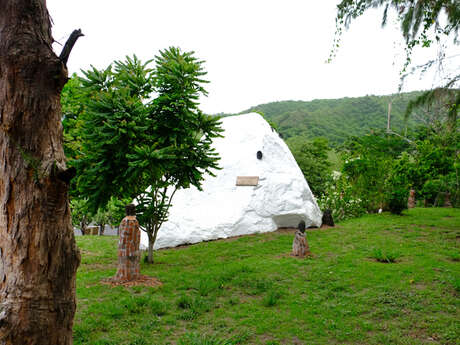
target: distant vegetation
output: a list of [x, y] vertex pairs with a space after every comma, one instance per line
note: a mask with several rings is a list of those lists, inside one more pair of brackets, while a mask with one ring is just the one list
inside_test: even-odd
[[[371, 129], [384, 129], [387, 125], [388, 104], [392, 99], [391, 118], [391, 129], [395, 131], [403, 130], [406, 126], [404, 115], [408, 102], [422, 92], [412, 92], [398, 95], [376, 96], [368, 96], [352, 98], [313, 100], [308, 102], [304, 101], [282, 101], [258, 105], [241, 112], [240, 114], [257, 111], [263, 113], [267, 119], [274, 123], [284, 139], [297, 136], [309, 139], [317, 137], [323, 137], [327, 138], [332, 147], [342, 143], [350, 136], [361, 136], [369, 133]], [[411, 127], [415, 125], [415, 120], [408, 120], [407, 126]]]
[[[458, 207], [460, 203], [460, 133], [458, 129], [458, 109], [459, 89], [446, 89], [426, 92], [415, 92], [383, 96], [371, 96], [325, 100], [273, 102], [252, 107], [240, 113], [258, 112], [276, 129], [285, 140], [317, 199], [322, 210], [331, 209], [334, 217], [337, 221], [384, 209], [399, 215], [406, 206], [410, 188], [414, 189], [419, 204], [436, 206], [451, 205]], [[389, 105], [391, 103], [391, 131], [386, 131]], [[219, 116], [232, 116], [229, 114], [219, 114]]]

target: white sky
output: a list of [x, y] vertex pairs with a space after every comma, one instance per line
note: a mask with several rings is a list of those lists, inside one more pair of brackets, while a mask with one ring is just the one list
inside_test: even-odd
[[[122, 0], [47, 0], [47, 6], [54, 23], [53, 31], [54, 39], [63, 44], [74, 29], [81, 28], [85, 36], [80, 38], [73, 49], [68, 65], [70, 73], [88, 69], [92, 65], [103, 69], [113, 61], [135, 54], [144, 61], [152, 58], [162, 49], [172, 46], [178, 46], [187, 51], [194, 50], [197, 57], [206, 61], [209, 97], [201, 99], [201, 109], [207, 113], [238, 112], [259, 104], [282, 100], [305, 100], [388, 94], [397, 92], [401, 62], [404, 58], [404, 51], [398, 26], [390, 23], [383, 31], [380, 25], [382, 11], [374, 11], [355, 21], [343, 36], [341, 49], [332, 64], [326, 64], [334, 36], [337, 0], [234, 0], [230, 1], [220, 0]], [[433, 83], [433, 77], [428, 76], [423, 79], [411, 78], [405, 87], [405, 91], [430, 88]], [[414, 55], [417, 64], [426, 61], [436, 50], [424, 50]], [[449, 54], [460, 54], [459, 45], [450, 49]], [[55, 48], [58, 54], [62, 48], [56, 44]]]

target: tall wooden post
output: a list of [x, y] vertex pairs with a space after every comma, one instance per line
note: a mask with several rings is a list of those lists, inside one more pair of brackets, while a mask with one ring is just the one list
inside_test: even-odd
[[140, 242], [140, 231], [138, 222], [135, 215], [135, 207], [132, 203], [126, 206], [126, 216], [122, 221], [119, 228], [118, 266], [115, 280], [122, 282], [134, 280], [140, 277], [140, 252], [139, 248]]

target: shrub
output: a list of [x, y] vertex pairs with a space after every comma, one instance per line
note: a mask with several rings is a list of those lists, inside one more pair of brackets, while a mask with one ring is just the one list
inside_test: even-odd
[[189, 309], [192, 307], [193, 303], [193, 301], [191, 297], [184, 295], [183, 295], [179, 297], [179, 298], [176, 302], [177, 306], [181, 309]]
[[268, 291], [263, 300], [263, 305], [267, 307], [271, 307], [276, 305], [278, 301], [281, 297], [282, 296], [281, 292], [275, 289], [272, 289]]
[[352, 186], [344, 175], [337, 174], [334, 178], [333, 182], [326, 184], [326, 190], [322, 197], [318, 199], [318, 204], [322, 210], [331, 209], [334, 221], [337, 222], [347, 219], [361, 216], [367, 212], [365, 203], [362, 199], [355, 196]]
[[378, 262], [387, 263], [395, 263], [398, 258], [400, 257], [399, 253], [391, 251], [383, 251], [382, 249], [378, 248], [379, 249], [374, 249], [372, 253], [372, 258], [376, 259]]
[[183, 313], [179, 314], [178, 319], [184, 320], [188, 321], [196, 318], [200, 315], [205, 312], [209, 312], [212, 307], [212, 303], [209, 301], [197, 296], [194, 298], [184, 295], [178, 299], [176, 303], [179, 309], [183, 309]]
[[402, 211], [407, 208], [407, 203], [408, 193], [406, 189], [400, 188], [395, 187], [389, 194], [388, 199], [388, 205], [389, 209], [392, 214], [401, 215]]
[[168, 309], [166, 305], [162, 302], [154, 300], [150, 301], [149, 301], [148, 305], [150, 309], [150, 310], [154, 315], [161, 316], [166, 314]]
[[215, 279], [212, 279], [208, 277], [207, 278], [201, 279], [198, 283], [197, 289], [199, 294], [202, 296], [206, 296], [213, 291], [218, 289], [221, 284], [221, 282]]
[[424, 183], [422, 190], [422, 195], [428, 202], [428, 203], [433, 205], [438, 194], [442, 189], [442, 184], [441, 180], [437, 179], [433, 179], [435, 180], [429, 180]]

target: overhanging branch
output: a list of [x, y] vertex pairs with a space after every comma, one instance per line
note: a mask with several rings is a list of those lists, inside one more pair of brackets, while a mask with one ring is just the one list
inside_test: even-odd
[[59, 57], [60, 60], [66, 65], [72, 49], [79, 37], [84, 36], [84, 35], [81, 31], [81, 29], [77, 29], [79, 30], [74, 30], [66, 42], [62, 51]]

